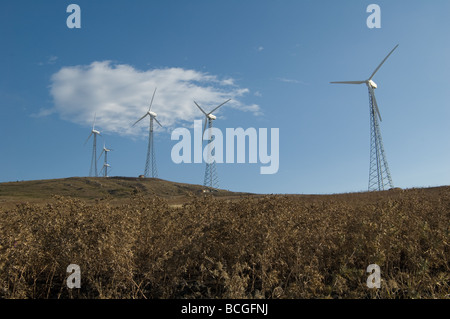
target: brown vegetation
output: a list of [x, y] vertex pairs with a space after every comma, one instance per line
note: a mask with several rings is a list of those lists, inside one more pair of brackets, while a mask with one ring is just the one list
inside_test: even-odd
[[[79, 199], [58, 196], [45, 205], [20, 204], [13, 208], [0, 208], [0, 298], [449, 298], [450, 290], [449, 256], [450, 188], [414, 189], [397, 192], [368, 193], [320, 196], [284, 196], [278, 195], [259, 197], [245, 196], [233, 201], [206, 195], [193, 195], [180, 207], [172, 207], [166, 199], [137, 194], [118, 205], [111, 205], [107, 200], [92, 204]], [[81, 266], [81, 289], [68, 289], [66, 285], [66, 268], [70, 263]], [[370, 289], [366, 287], [367, 265], [376, 263], [381, 267], [381, 289]]]
[[[157, 196], [166, 199], [170, 204], [177, 205], [184, 203], [189, 196], [193, 194], [203, 194], [204, 187], [200, 185], [173, 182], [155, 178], [117, 177], [72, 177], [63, 179], [40, 180], [0, 183], [0, 207], [12, 208], [21, 203], [26, 202], [39, 204], [52, 202], [52, 196], [56, 195], [81, 199], [87, 203], [94, 203], [100, 201], [106, 201], [110, 204], [117, 205], [137, 194], [144, 196], [153, 197]], [[218, 190], [213, 196], [223, 198], [235, 198], [249, 193], [239, 193], [222, 190]]]

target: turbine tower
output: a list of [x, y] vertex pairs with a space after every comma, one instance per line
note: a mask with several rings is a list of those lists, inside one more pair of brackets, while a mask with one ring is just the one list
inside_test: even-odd
[[195, 104], [201, 111], [205, 116], [205, 121], [204, 123], [202, 137], [204, 134], [208, 124], [208, 151], [207, 149], [208, 158], [206, 162], [206, 166], [204, 178], [204, 186], [213, 189], [217, 189], [219, 185], [218, 178], [216, 170], [215, 161], [211, 161], [211, 148], [212, 148], [211, 144], [212, 138], [211, 133], [213, 125], [212, 124], [216, 117], [212, 113], [231, 100], [231, 98], [223, 103], [216, 107], [211, 111], [207, 113], [194, 101]]
[[90, 171], [89, 176], [94, 177], [92, 176], [98, 177], [97, 168], [97, 158], [96, 153], [97, 145], [96, 147], [97, 139], [97, 135], [101, 135], [99, 131], [95, 129], [96, 113], [94, 116], [94, 120], [91, 132], [85, 143], [85, 145], [93, 134], [93, 145], [91, 163]]
[[108, 152], [112, 151], [112, 149], [107, 149], [104, 143], [103, 149], [98, 159], [100, 159], [100, 158], [104, 152], [104, 164], [103, 164], [101, 172], [103, 171], [103, 177], [108, 177], [108, 168], [111, 166], [108, 164], [108, 160], [107, 158]]
[[377, 85], [372, 79], [391, 54], [398, 48], [398, 43], [379, 65], [367, 80], [361, 81], [352, 81], [332, 82], [330, 83], [345, 84], [366, 84], [368, 88], [370, 113], [370, 159], [369, 178], [368, 191], [379, 191], [384, 190], [387, 188], [393, 188], [393, 184], [386, 157], [385, 153], [378, 119], [382, 121], [380, 113], [374, 91], [377, 87]]
[[154, 120], [162, 127], [160, 123], [156, 118], [157, 114], [151, 111], [153, 101], [156, 91], [156, 87], [151, 100], [149, 109], [140, 119], [136, 121], [133, 125], [134, 126], [143, 119], [147, 116], [149, 116], [149, 136], [147, 154], [145, 167], [144, 174], [145, 177], [149, 177], [151, 171], [151, 177], [156, 178], [158, 174], [157, 173], [156, 161], [154, 145], [153, 138], [153, 134]]
[[107, 175], [107, 171], [109, 167], [111, 167], [109, 164], [105, 163], [104, 164], [102, 168], [103, 173], [104, 171], [104, 176], [102, 177], [110, 177]]

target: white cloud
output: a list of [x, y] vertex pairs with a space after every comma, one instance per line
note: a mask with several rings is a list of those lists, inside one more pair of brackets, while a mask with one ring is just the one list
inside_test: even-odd
[[50, 56], [48, 60], [48, 64], [54, 64], [58, 58], [57, 56]]
[[[230, 107], [244, 111], [251, 112], [255, 115], [261, 114], [259, 106], [255, 104], [249, 105], [242, 103], [238, 99], [248, 93], [249, 89], [236, 87], [232, 78], [220, 79], [216, 76], [196, 71], [179, 68], [167, 68], [142, 71], [136, 69], [131, 66], [122, 64], [114, 64], [109, 61], [103, 61], [84, 66], [64, 67], [52, 76], [50, 91], [54, 101], [54, 108], [50, 110], [41, 110], [42, 116], [53, 112], [59, 114], [62, 119], [86, 126], [92, 125], [94, 114], [97, 115], [96, 127], [107, 132], [130, 136], [144, 134], [148, 129], [148, 121], [142, 121], [135, 127], [130, 127], [134, 122], [147, 112], [155, 88], [157, 88], [153, 104], [152, 110], [158, 114], [157, 119], [167, 128], [185, 124], [194, 120], [203, 118], [201, 112], [195, 107], [194, 100], [206, 110], [210, 110], [228, 99], [233, 99], [224, 107]], [[218, 109], [219, 114], [224, 109]]]
[[48, 57], [48, 58], [46, 62], [39, 62], [38, 65], [41, 66], [48, 64], [49, 65], [55, 64], [58, 59], [58, 57], [56, 56], [52, 56]]
[[55, 111], [56, 110], [52, 109], [41, 108], [38, 113], [34, 113], [29, 116], [36, 118], [43, 117], [45, 117], [51, 115], [55, 113]]
[[261, 52], [262, 50], [263, 52], [264, 48], [263, 46], [259, 46], [257, 49], [257, 51]]
[[302, 84], [306, 84], [306, 83], [295, 79], [283, 78], [277, 78], [277, 80], [283, 82], [287, 83]]

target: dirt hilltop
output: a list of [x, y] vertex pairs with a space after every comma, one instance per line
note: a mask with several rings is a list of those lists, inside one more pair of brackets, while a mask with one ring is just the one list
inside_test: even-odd
[[34, 204], [45, 203], [52, 200], [52, 196], [56, 195], [81, 199], [87, 202], [107, 201], [111, 204], [119, 204], [135, 195], [139, 194], [145, 196], [155, 196], [167, 199], [171, 205], [178, 205], [184, 203], [191, 197], [196, 195], [209, 194], [215, 197], [222, 198], [237, 198], [251, 193], [245, 193], [233, 192], [225, 190], [219, 190], [212, 192], [208, 192], [204, 186], [191, 184], [173, 182], [155, 178], [121, 177], [70, 177], [70, 178], [0, 183], [0, 207], [12, 207], [19, 203], [28, 202]]

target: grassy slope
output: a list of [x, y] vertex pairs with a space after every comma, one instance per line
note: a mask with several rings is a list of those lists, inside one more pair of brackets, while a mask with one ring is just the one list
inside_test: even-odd
[[[40, 203], [48, 202], [55, 195], [77, 198], [89, 202], [106, 200], [113, 204], [118, 204], [138, 193], [147, 196], [156, 196], [164, 198], [172, 204], [181, 204], [192, 194], [201, 194], [204, 188], [204, 186], [179, 183], [152, 178], [138, 179], [140, 178], [126, 177], [95, 178], [87, 177], [70, 177], [72, 178], [0, 183], [0, 206], [5, 207], [12, 207], [21, 202]], [[235, 193], [224, 190], [220, 190], [212, 194], [216, 197], [233, 197], [244, 195], [244, 193]]]
[[[450, 187], [446, 187], [325, 195], [279, 195], [269, 196], [233, 193], [224, 191], [202, 196], [203, 186], [174, 183], [156, 179], [116, 178], [69, 178], [58, 180], [36, 181], [0, 184], [0, 270], [0, 298], [67, 298], [71, 296], [65, 285], [67, 264], [75, 263], [83, 269], [83, 285], [77, 296], [81, 298], [425, 298], [450, 298], [449, 248]], [[374, 291], [366, 287], [366, 266], [377, 263], [382, 270], [382, 289]], [[21, 202], [32, 202], [40, 205], [13, 205]], [[52, 198], [53, 193], [67, 198]]]

